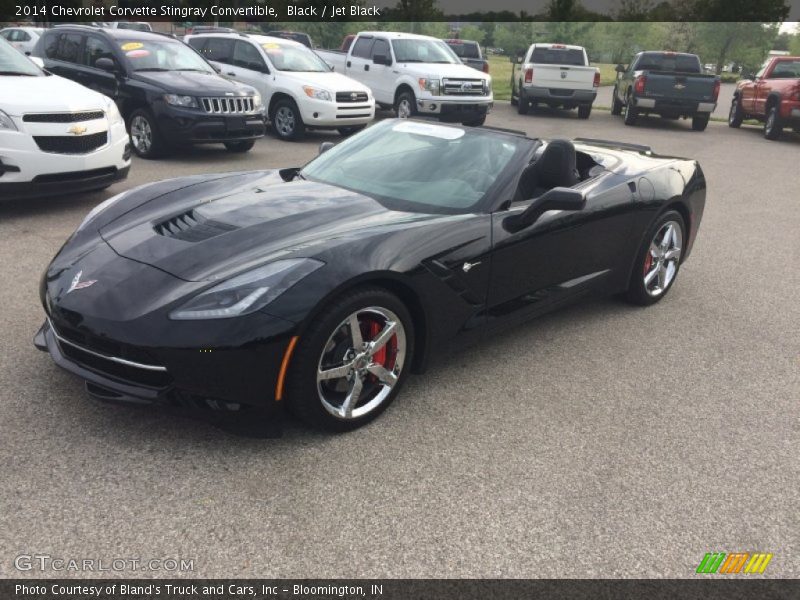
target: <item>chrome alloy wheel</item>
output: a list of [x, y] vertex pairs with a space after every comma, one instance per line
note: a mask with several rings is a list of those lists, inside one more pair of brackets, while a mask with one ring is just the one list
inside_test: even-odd
[[413, 110], [411, 102], [407, 97], [404, 97], [399, 100], [397, 108], [397, 117], [402, 119], [406, 119], [412, 117]]
[[296, 126], [296, 117], [294, 111], [290, 108], [286, 106], [280, 106], [275, 114], [275, 121], [274, 126], [282, 136], [289, 137], [293, 134]]
[[140, 115], [136, 115], [131, 122], [130, 131], [131, 142], [139, 153], [143, 154], [147, 154], [152, 147], [153, 139], [153, 134], [151, 126], [147, 119]]
[[657, 297], [663, 294], [670, 286], [677, 272], [682, 250], [682, 233], [681, 226], [675, 221], [667, 221], [661, 227], [652, 240], [644, 261], [643, 276], [644, 288], [651, 297]]
[[349, 420], [360, 418], [373, 411], [385, 401], [397, 383], [406, 357], [406, 333], [401, 321], [396, 314], [385, 308], [374, 306], [355, 311], [337, 327], [324, 346], [317, 368], [317, 390], [323, 406], [330, 414], [340, 419]]

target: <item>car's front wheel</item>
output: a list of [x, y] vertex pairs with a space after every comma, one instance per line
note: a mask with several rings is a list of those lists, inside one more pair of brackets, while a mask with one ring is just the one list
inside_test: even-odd
[[253, 148], [255, 144], [255, 140], [241, 140], [243, 141], [225, 142], [224, 144], [227, 150], [234, 153], [243, 153], [247, 152]]
[[739, 128], [744, 120], [744, 115], [741, 107], [739, 98], [734, 98], [732, 101], [728, 121], [729, 127], [734, 128]]
[[648, 231], [643, 244], [638, 253], [626, 297], [632, 303], [642, 305], [650, 305], [662, 299], [673, 285], [679, 271], [685, 237], [683, 217], [676, 211], [668, 211], [657, 220]]
[[302, 337], [292, 362], [287, 391], [290, 410], [309, 425], [327, 430], [342, 431], [354, 429], [371, 421], [381, 414], [396, 396], [410, 368], [414, 344], [414, 330], [410, 314], [404, 304], [395, 296], [383, 288], [363, 287], [345, 294], [329, 305]]
[[280, 139], [288, 141], [296, 141], [303, 137], [305, 130], [305, 126], [298, 108], [295, 102], [287, 97], [278, 101], [273, 107], [270, 118], [273, 130]]
[[470, 120], [464, 121], [462, 124], [466, 126], [473, 127], [479, 127], [484, 125], [487, 117], [486, 115], [481, 115], [483, 116]]
[[341, 127], [337, 130], [339, 134], [345, 137], [352, 135], [361, 131], [365, 129], [367, 125], [357, 125], [355, 126]]
[[132, 147], [135, 153], [139, 156], [146, 159], [152, 159], [157, 158], [163, 154], [165, 150], [165, 144], [154, 118], [150, 112], [144, 109], [137, 109], [132, 114], [129, 121], [129, 133]]
[[394, 107], [397, 118], [410, 118], [416, 116], [416, 100], [413, 93], [410, 91], [403, 91], [397, 96]]

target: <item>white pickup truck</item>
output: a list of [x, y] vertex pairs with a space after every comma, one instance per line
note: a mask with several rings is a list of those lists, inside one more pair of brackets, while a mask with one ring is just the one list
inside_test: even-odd
[[512, 68], [512, 103], [517, 105], [519, 114], [527, 114], [530, 108], [542, 103], [554, 108], [563, 107], [569, 109], [578, 108], [578, 117], [584, 119], [588, 118], [600, 83], [600, 73], [598, 68], [589, 66], [588, 55], [583, 47], [570, 45], [545, 43], [535, 43], [530, 46], [524, 56], [512, 61], [520, 66], [519, 72]]
[[337, 72], [350, 76], [371, 88], [377, 103], [383, 107], [392, 107], [401, 119], [418, 115], [433, 115], [444, 121], [453, 121], [472, 126], [482, 125], [493, 104], [491, 77], [464, 65], [444, 41], [427, 36], [390, 32], [360, 32], [346, 52], [317, 50], [318, 54]]

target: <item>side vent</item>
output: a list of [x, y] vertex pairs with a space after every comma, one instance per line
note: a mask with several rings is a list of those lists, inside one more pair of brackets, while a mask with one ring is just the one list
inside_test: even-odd
[[154, 226], [155, 232], [160, 235], [189, 242], [200, 242], [237, 229], [236, 226], [208, 219], [193, 209], [175, 216]]

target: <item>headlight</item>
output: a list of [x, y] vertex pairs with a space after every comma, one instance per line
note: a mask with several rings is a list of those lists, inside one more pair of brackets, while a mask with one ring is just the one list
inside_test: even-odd
[[0, 111], [0, 130], [4, 129], [13, 131], [17, 131], [17, 128], [10, 116], [1, 110]]
[[327, 101], [332, 101], [332, 96], [329, 91], [309, 86], [303, 86], [303, 90], [305, 91], [306, 95], [310, 97], [318, 100]]
[[104, 201], [93, 208], [86, 216], [76, 230], [76, 233], [81, 230], [95, 217], [100, 213], [127, 195], [132, 190], [128, 190], [123, 192]]
[[421, 78], [418, 81], [419, 86], [421, 91], [429, 91], [433, 96], [438, 96], [440, 91], [440, 83], [439, 79]]
[[321, 261], [307, 258], [278, 260], [232, 278], [199, 294], [169, 315], [172, 320], [197, 320], [227, 318], [253, 313], [267, 305], [303, 278], [324, 265]]
[[163, 95], [164, 101], [173, 106], [190, 107], [197, 107], [197, 104], [195, 98], [191, 96], [187, 96], [170, 94]]
[[109, 97], [105, 97], [106, 104], [105, 109], [106, 114], [111, 125], [120, 124], [124, 126], [124, 120], [115, 102]]

